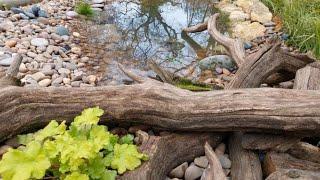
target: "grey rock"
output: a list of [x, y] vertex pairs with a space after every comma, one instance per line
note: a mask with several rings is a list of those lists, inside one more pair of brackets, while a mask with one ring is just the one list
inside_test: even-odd
[[35, 73], [29, 76], [32, 78], [36, 81], [38, 82], [39, 81], [45, 78], [45, 74], [42, 73], [42, 72], [39, 72]]
[[8, 58], [7, 58], [0, 60], [0, 65], [5, 66], [10, 66], [13, 61], [13, 59], [14, 58], [10, 57]]
[[53, 85], [51, 86], [56, 86], [56, 87], [60, 86], [60, 85], [63, 81], [63, 77], [59, 77], [57, 78], [54, 80], [53, 80], [51, 84]]
[[51, 83], [51, 79], [45, 79], [41, 80], [38, 84], [40, 85], [38, 86], [44, 87], [48, 87]]
[[196, 165], [202, 168], [206, 168], [208, 165], [208, 160], [206, 156], [203, 156], [195, 158], [194, 162], [195, 164]]
[[71, 86], [74, 87], [80, 87], [81, 81], [73, 81], [72, 83], [71, 81]]
[[40, 7], [36, 5], [33, 5], [30, 10], [30, 12], [34, 14], [35, 16], [39, 16]]
[[25, 20], [29, 20], [30, 18], [23, 13], [21, 13], [19, 14], [21, 18]]
[[13, 8], [12, 6], [11, 11], [15, 14], [25, 13], [23, 9], [14, 7]]
[[31, 19], [34, 19], [36, 17], [33, 13], [29, 12], [25, 12], [23, 13]]
[[60, 35], [61, 36], [69, 36], [70, 35], [69, 31], [66, 27], [62, 26], [58, 26], [56, 29], [56, 34]]
[[72, 72], [68, 69], [64, 68], [61, 68], [58, 70], [59, 74], [69, 74]]
[[204, 169], [202, 168], [200, 168], [194, 165], [190, 165], [186, 170], [185, 175], [185, 180], [195, 180], [199, 178], [200, 178], [203, 173]]
[[78, 16], [78, 13], [74, 11], [67, 11], [66, 14], [67, 16], [73, 18]]
[[42, 17], [47, 18], [49, 17], [47, 12], [46, 11], [41, 9], [38, 13], [38, 17]]
[[225, 68], [231, 71], [235, 69], [236, 66], [232, 59], [228, 56], [224, 55], [215, 55], [203, 59], [198, 63], [200, 68], [200, 69], [205, 70], [214, 70], [215, 66], [218, 65], [223, 68]]
[[184, 163], [180, 165], [175, 168], [169, 173], [169, 177], [174, 178], [183, 178], [186, 170], [188, 168], [188, 164], [189, 163], [185, 162]]
[[224, 155], [218, 155], [218, 157], [222, 167], [225, 169], [230, 169], [231, 167], [232, 162], [231, 161], [229, 158]]
[[31, 45], [39, 47], [44, 46], [48, 46], [49, 43], [47, 39], [41, 38], [33, 38], [31, 41]]
[[77, 66], [75, 64], [71, 63], [66, 63], [65, 68], [70, 69], [68, 70], [73, 70], [77, 69]]

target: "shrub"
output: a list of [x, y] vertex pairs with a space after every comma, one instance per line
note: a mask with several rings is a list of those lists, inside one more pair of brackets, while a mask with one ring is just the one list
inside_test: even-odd
[[86, 2], [82, 1], [81, 1], [77, 3], [75, 8], [77, 13], [83, 15], [90, 17], [94, 15], [94, 13], [93, 9], [92, 9], [90, 4]]

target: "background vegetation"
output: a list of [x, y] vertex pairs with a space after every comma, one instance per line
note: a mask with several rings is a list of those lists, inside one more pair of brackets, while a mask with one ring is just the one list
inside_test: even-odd
[[282, 19], [285, 32], [289, 34], [289, 38], [286, 44], [294, 46], [298, 48], [303, 52], [311, 51], [320, 60], [320, 0], [262, 0], [271, 10]]

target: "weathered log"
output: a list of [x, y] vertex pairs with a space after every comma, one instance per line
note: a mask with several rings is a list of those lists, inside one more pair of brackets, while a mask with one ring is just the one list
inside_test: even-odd
[[248, 150], [243, 149], [241, 145], [241, 141], [242, 133], [237, 132], [232, 135], [229, 140], [229, 150], [230, 156], [232, 163], [231, 172], [231, 176], [232, 180], [241, 180], [245, 179], [256, 180], [262, 180], [263, 176], [261, 166], [258, 155]]
[[291, 180], [293, 179], [298, 180], [320, 180], [320, 172], [307, 171], [294, 169], [291, 169], [287, 170], [280, 170], [273, 173], [265, 179], [268, 180]]
[[237, 72], [235, 77], [233, 79], [227, 86], [232, 89], [241, 88], [248, 88], [248, 87], [252, 88], [259, 87], [261, 83], [265, 80], [271, 75], [282, 70], [289, 72], [294, 73], [299, 69], [304, 67], [313, 61], [306, 61], [299, 59], [284, 51], [280, 48], [280, 44], [278, 44], [264, 54], [261, 58], [255, 59], [247, 59], [246, 63], [241, 66]]
[[221, 164], [219, 160], [209, 143], [206, 143], [204, 149], [205, 147], [205, 154], [208, 160], [209, 164], [209, 165], [205, 170], [201, 178], [201, 180], [226, 180], [226, 176], [222, 168]]
[[280, 133], [279, 132], [296, 134], [301, 133], [311, 136], [320, 132], [320, 91], [302, 91], [279, 89], [270, 89], [266, 88], [203, 92], [196, 93], [180, 89], [168, 84], [151, 80], [142, 84], [83, 88], [34, 88], [6, 87], [0, 89], [0, 99], [1, 103], [0, 110], [0, 141], [34, 127], [36, 129], [46, 124], [52, 119], [71, 121], [73, 117], [87, 107], [98, 106], [105, 110], [107, 119], [117, 122], [129, 122], [143, 124], [166, 129], [175, 130], [202, 131], [235, 131]]
[[270, 150], [278, 152], [285, 152], [291, 148], [289, 147], [291, 147], [300, 141], [300, 137], [289, 136], [277, 135], [267, 134], [247, 133], [243, 135], [241, 143], [242, 147], [246, 149], [255, 150], [261, 150], [270, 151]]
[[320, 68], [318, 67], [317, 66], [318, 63], [312, 64], [307, 66], [297, 71], [294, 85], [294, 89], [304, 89], [315, 90], [319, 90], [320, 88], [320, 81], [319, 83], [320, 75]]
[[7, 8], [14, 7], [24, 6], [27, 5], [41, 2], [43, 0], [0, 0], [0, 8], [3, 7]]
[[157, 180], [163, 180], [169, 173], [173, 168], [180, 164], [184, 162], [192, 161], [196, 157], [205, 154], [203, 146], [207, 142], [215, 148], [221, 141], [223, 136], [215, 134], [206, 134], [202, 133], [200, 134], [196, 133], [194, 134], [190, 134], [174, 134], [166, 136], [150, 136], [146, 143], [144, 141], [140, 147], [141, 152], [145, 153], [149, 155], [149, 160], [147, 161], [140, 167], [134, 171], [129, 172], [120, 177], [119, 179], [130, 180], [150, 180], [148, 179]]
[[312, 145], [308, 143], [302, 142], [298, 142], [300, 143], [297, 143], [292, 147], [290, 149], [288, 152], [288, 153], [297, 158], [301, 159], [306, 160], [317, 163], [320, 163], [320, 148]]
[[268, 152], [264, 160], [263, 167], [264, 172], [266, 176], [268, 176], [274, 172], [281, 170], [296, 169], [320, 172], [320, 164], [304, 160], [298, 159], [286, 153], [285, 153]]

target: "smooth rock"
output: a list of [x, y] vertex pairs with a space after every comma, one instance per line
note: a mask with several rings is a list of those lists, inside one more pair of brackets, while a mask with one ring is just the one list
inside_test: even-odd
[[15, 14], [25, 13], [24, 12], [24, 10], [20, 8], [12, 7], [10, 10]]
[[241, 22], [235, 25], [234, 29], [233, 30], [233, 36], [237, 38], [239, 38], [245, 41], [250, 41], [258, 37], [263, 36], [264, 36], [266, 29], [263, 25], [257, 22], [250, 23], [249, 21], [244, 21], [246, 22]]
[[74, 87], [80, 87], [81, 81], [73, 81], [72, 83], [71, 81], [71, 86]]
[[28, 12], [24, 12], [25, 15], [31, 19], [34, 19], [36, 16], [32, 13]]
[[39, 18], [40, 17], [48, 18], [49, 17], [47, 12], [46, 11], [41, 9], [38, 14]]
[[245, 50], [250, 49], [253, 47], [251, 43], [249, 42], [245, 42], [244, 45]]
[[59, 74], [69, 74], [72, 72], [68, 69], [64, 68], [59, 68], [61, 69], [58, 69]]
[[208, 160], [206, 156], [203, 156], [195, 158], [194, 162], [195, 164], [196, 165], [202, 168], [207, 168], [208, 164]]
[[19, 72], [24, 73], [28, 72], [28, 69], [27, 69], [25, 64], [23, 63], [21, 63], [19, 68]]
[[94, 75], [89, 75], [87, 78], [87, 79], [90, 85], [91, 84], [95, 84], [96, 80], [97, 82], [97, 77]]
[[29, 77], [32, 77], [35, 81], [39, 82], [38, 81], [42, 80], [45, 76], [46, 75], [41, 72], [38, 72], [33, 74]]
[[58, 26], [56, 29], [56, 34], [60, 35], [61, 36], [69, 36], [69, 34], [70, 34], [68, 29], [66, 27], [62, 26]]
[[9, 31], [13, 31], [14, 30], [14, 26], [15, 26], [12, 21], [8, 20], [4, 20], [3, 22], [0, 22], [0, 32], [5, 31], [3, 32]]
[[189, 163], [185, 162], [184, 163], [180, 165], [175, 168], [169, 173], [169, 177], [174, 178], [183, 178], [186, 170], [188, 168], [188, 164]]
[[45, 79], [41, 80], [38, 84], [42, 87], [48, 87], [51, 83], [52, 82], [51, 79]]
[[66, 14], [67, 16], [73, 18], [78, 16], [79, 14], [77, 12], [73, 11], [67, 11]]
[[244, 21], [250, 18], [250, 16], [242, 11], [234, 11], [230, 13], [229, 18], [231, 22], [237, 22]]
[[47, 39], [41, 38], [33, 38], [31, 41], [31, 45], [39, 47], [44, 46], [48, 46], [49, 43]]
[[30, 12], [34, 14], [34, 15], [38, 17], [39, 15], [40, 7], [36, 5], [33, 5], [30, 10]]
[[231, 168], [231, 164], [232, 164], [230, 159], [224, 155], [218, 155], [218, 158], [220, 162], [222, 167], [225, 169], [230, 169]]
[[5, 43], [5, 45], [11, 48], [15, 46], [16, 46], [17, 42], [16, 40], [10, 39], [12, 40], [7, 40]]
[[259, 0], [255, 0], [257, 1], [253, 4], [251, 12], [251, 20], [253, 21], [257, 21], [261, 23], [267, 23], [271, 21], [272, 19], [272, 14], [269, 10], [267, 6], [266, 6], [261, 2]]
[[52, 86], [56, 86], [56, 87], [60, 86], [60, 85], [63, 81], [63, 77], [60, 77], [56, 78], [56, 79], [52, 81]]
[[200, 68], [200, 69], [205, 70], [215, 70], [216, 65], [218, 65], [223, 68], [226, 68], [230, 70], [233, 70], [236, 66], [232, 59], [228, 56], [224, 55], [213, 55], [215, 56], [210, 56], [201, 60], [198, 64]]
[[5, 66], [10, 66], [13, 61], [13, 58], [11, 57], [9, 58], [7, 58], [0, 60], [0, 65]]
[[201, 177], [202, 173], [203, 173], [204, 169], [200, 168], [195, 165], [191, 165], [186, 169], [185, 174], [185, 180], [195, 180]]

